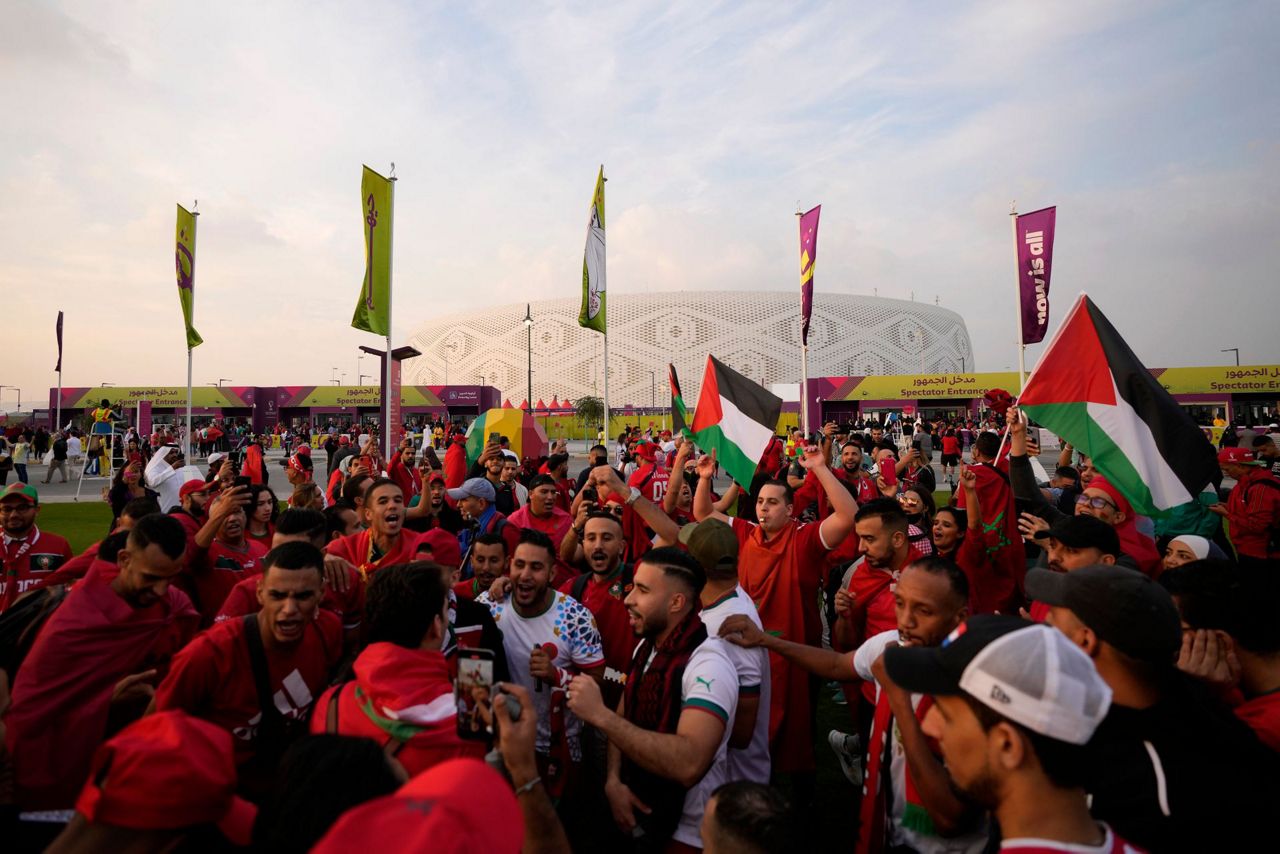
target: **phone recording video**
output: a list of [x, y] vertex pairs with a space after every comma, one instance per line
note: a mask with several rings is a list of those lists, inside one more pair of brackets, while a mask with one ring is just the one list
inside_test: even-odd
[[493, 733], [491, 707], [494, 677], [493, 651], [486, 649], [460, 647], [457, 652], [458, 672], [455, 682], [455, 703], [457, 711], [457, 733], [463, 739], [484, 740], [491, 738]]

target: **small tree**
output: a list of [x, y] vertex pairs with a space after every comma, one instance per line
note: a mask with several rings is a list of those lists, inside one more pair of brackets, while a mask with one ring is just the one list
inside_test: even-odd
[[575, 416], [579, 423], [590, 428], [592, 431], [596, 430], [603, 421], [604, 415], [604, 408], [602, 398], [593, 396], [582, 396], [575, 402]]

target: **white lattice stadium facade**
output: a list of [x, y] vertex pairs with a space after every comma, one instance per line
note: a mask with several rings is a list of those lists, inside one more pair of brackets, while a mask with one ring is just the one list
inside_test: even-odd
[[[665, 377], [668, 362], [676, 365], [686, 401], [695, 402], [708, 353], [747, 376], [766, 385], [800, 381], [799, 298], [796, 292], [703, 291], [635, 295], [611, 292], [608, 296], [610, 404], [648, 406], [652, 395], [660, 407], [669, 401]], [[975, 370], [968, 332], [959, 314], [934, 305], [869, 296], [817, 293], [809, 338], [809, 373], [810, 377], [958, 372]], [[450, 384], [492, 384], [516, 405], [525, 397], [527, 377], [525, 302], [482, 309], [472, 313], [440, 318], [420, 327], [407, 341], [424, 355], [403, 363], [405, 384], [444, 384], [447, 358]], [[553, 397], [574, 399], [603, 392], [601, 335], [577, 325], [578, 299], [532, 302], [533, 397], [549, 402]]]

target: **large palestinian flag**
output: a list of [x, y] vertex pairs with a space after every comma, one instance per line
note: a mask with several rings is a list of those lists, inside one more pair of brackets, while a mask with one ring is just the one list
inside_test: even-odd
[[671, 407], [673, 423], [671, 428], [673, 436], [680, 435], [689, 435], [688, 424], [688, 411], [684, 402], [675, 367], [669, 363], [669, 381], [671, 393]]
[[1121, 491], [1139, 513], [1151, 516], [1192, 501], [1219, 471], [1213, 448], [1193, 420], [1149, 372], [1094, 303], [1083, 293], [1039, 360], [1017, 402], [1028, 415], [1092, 458], [1093, 466]]
[[715, 449], [718, 461], [738, 484], [745, 487], [751, 483], [758, 463], [774, 435], [781, 410], [782, 400], [709, 355], [690, 431], [696, 444], [704, 450]]

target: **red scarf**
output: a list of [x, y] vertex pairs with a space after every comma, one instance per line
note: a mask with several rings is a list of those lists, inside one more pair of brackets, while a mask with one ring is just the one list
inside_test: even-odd
[[[891, 782], [885, 766], [886, 755], [891, 748], [890, 741], [893, 719], [886, 691], [881, 689], [878, 695], [870, 738], [861, 804], [858, 841], [855, 850], [856, 854], [878, 854], [886, 849], [888, 837], [886, 826], [889, 817], [887, 791]], [[936, 833], [910, 776], [909, 763], [903, 763], [905, 801], [903, 824], [920, 832]], [[923, 696], [915, 709], [916, 719], [922, 721], [932, 703], [931, 697]]]

